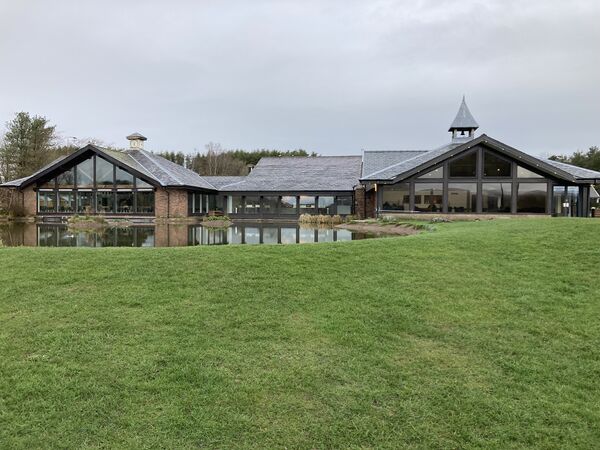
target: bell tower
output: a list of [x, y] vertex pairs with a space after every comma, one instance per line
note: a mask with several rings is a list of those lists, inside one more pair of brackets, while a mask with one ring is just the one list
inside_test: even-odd
[[480, 127], [473, 117], [465, 101], [465, 96], [463, 96], [462, 101], [456, 116], [451, 125], [448, 131], [452, 133], [452, 143], [461, 143], [473, 140], [475, 131]]

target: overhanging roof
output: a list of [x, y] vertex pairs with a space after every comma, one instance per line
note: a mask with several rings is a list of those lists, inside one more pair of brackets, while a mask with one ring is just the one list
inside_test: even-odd
[[215, 187], [193, 171], [144, 150], [132, 149], [120, 151], [102, 148], [92, 144], [89, 144], [67, 156], [61, 157], [36, 172], [30, 176], [5, 183], [0, 186], [22, 188], [26, 187], [47, 176], [59, 171], [61, 167], [71, 163], [75, 164], [78, 160], [84, 158], [87, 153], [94, 153], [141, 178], [152, 185], [164, 187], [188, 187], [216, 191]]
[[[449, 158], [457, 155], [479, 145], [483, 145], [508, 156], [529, 166], [556, 178], [575, 183], [580, 182], [587, 182], [594, 183], [600, 181], [600, 172], [590, 170], [554, 161], [534, 157], [483, 134], [477, 138], [461, 144], [452, 143], [427, 152], [418, 154], [409, 159], [406, 159], [370, 174], [366, 173], [361, 177], [361, 181], [378, 182], [397, 182], [412, 176], [440, 163]], [[365, 160], [370, 156], [365, 152]], [[368, 166], [366, 160], [364, 166]]]

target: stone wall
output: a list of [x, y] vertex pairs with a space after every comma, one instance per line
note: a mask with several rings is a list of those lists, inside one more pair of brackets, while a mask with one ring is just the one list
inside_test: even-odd
[[155, 197], [155, 214], [157, 218], [167, 218], [188, 217], [188, 195], [187, 191], [179, 189], [159, 189], [156, 190]]
[[359, 186], [355, 191], [355, 213], [359, 219], [371, 218], [375, 217], [376, 203], [376, 193], [374, 189], [370, 189], [369, 191], [366, 191], [364, 186]]

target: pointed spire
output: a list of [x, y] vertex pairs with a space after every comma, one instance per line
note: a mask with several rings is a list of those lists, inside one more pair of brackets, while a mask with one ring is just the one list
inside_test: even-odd
[[471, 130], [474, 132], [479, 126], [472, 115], [467, 105], [465, 99], [464, 94], [462, 100], [459, 110], [448, 131], [466, 131]]

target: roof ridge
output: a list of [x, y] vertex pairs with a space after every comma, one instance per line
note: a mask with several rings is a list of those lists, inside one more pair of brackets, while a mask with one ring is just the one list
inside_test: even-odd
[[143, 164], [132, 156], [131, 152], [128, 152], [124, 154], [126, 154], [129, 156], [138, 164], [144, 169], [150, 178], [162, 185], [162, 183], [158, 178], [154, 176], [150, 170]]
[[[176, 176], [174, 175], [164, 167], [164, 165], [157, 161], [154, 157], [157, 156], [152, 153], [153, 152], [148, 152], [145, 150], [140, 149], [139, 151], [152, 161], [163, 170], [167, 172], [171, 178], [175, 179], [178, 183], [183, 184], [181, 180]], [[159, 157], [163, 160], [165, 158]]]
[[[384, 168], [371, 173], [361, 178], [366, 178], [370, 177], [379, 173], [390, 169], [399, 165], [404, 164], [422, 155], [416, 155], [411, 158], [409, 158], [405, 160], [391, 165]], [[453, 145], [460, 145], [458, 144], [449, 143], [431, 150], [424, 151], [424, 153], [428, 153], [430, 152], [442, 150], [442, 149], [451, 147]]]

